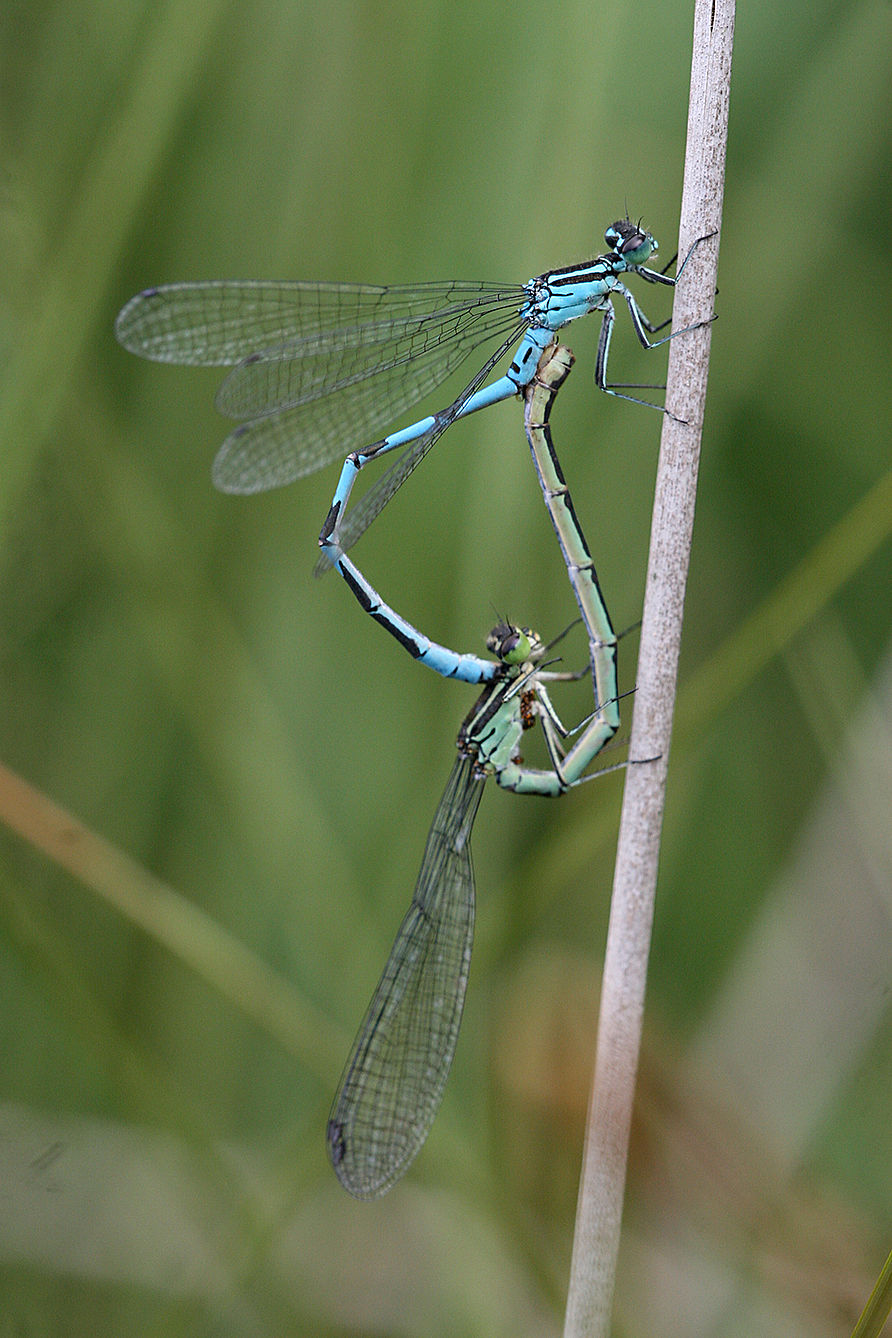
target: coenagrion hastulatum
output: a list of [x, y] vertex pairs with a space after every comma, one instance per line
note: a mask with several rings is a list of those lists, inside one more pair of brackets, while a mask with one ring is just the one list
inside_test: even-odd
[[[345, 440], [369, 438], [433, 390], [484, 340], [502, 341], [462, 392], [444, 409], [347, 456], [323, 531], [345, 550], [351, 546], [452, 421], [524, 390], [555, 330], [584, 315], [599, 311], [602, 320], [595, 370], [595, 382], [604, 392], [635, 400], [607, 380], [607, 363], [614, 322], [613, 295], [625, 298], [637, 336], [645, 348], [656, 347], [675, 335], [649, 341], [668, 321], [655, 325], [647, 318], [620, 276], [636, 274], [647, 282], [675, 286], [697, 243], [673, 276], [647, 267], [658, 248], [653, 236], [625, 218], [604, 233], [608, 251], [594, 260], [552, 270], [522, 285], [505, 286], [461, 281], [394, 287], [298, 281], [216, 281], [176, 283], [144, 290], [125, 304], [116, 321], [116, 335], [126, 349], [150, 359], [178, 364], [233, 367], [216, 394], [218, 409], [241, 422], [221, 446], [214, 464], [214, 482], [225, 492], [254, 493], [286, 484], [342, 456]], [[366, 463], [404, 444], [410, 447], [345, 518], [345, 509], [357, 475]], [[486, 377], [519, 339], [520, 343], [506, 374], [485, 387]]]
[[[469, 840], [486, 778], [493, 776], [499, 785], [518, 793], [556, 796], [592, 777], [582, 774], [617, 730], [616, 692], [578, 729], [579, 738], [565, 753], [561, 741], [569, 736], [552, 705], [546, 684], [578, 676], [539, 667], [547, 648], [531, 630], [502, 623], [492, 630], [486, 646], [499, 657], [496, 675], [489, 681], [461, 727], [457, 742], [459, 754], [434, 817], [414, 893], [353, 1046], [336, 1093], [327, 1129], [329, 1155], [340, 1182], [355, 1197], [368, 1199], [382, 1196], [404, 1173], [424, 1143], [441, 1102], [455, 1050], [467, 984], [474, 927], [475, 890]], [[527, 769], [518, 758], [521, 735], [539, 721], [543, 729], [552, 765], [550, 770]], [[615, 647], [602, 648], [601, 683], [615, 681]]]

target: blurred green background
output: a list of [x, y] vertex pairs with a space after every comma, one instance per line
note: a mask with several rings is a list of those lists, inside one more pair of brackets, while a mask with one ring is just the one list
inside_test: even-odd
[[[391, 282], [460, 277], [515, 281], [601, 250], [604, 227], [629, 207], [673, 253], [682, 173], [692, 18], [687, 5], [405, 0], [345, 4], [8, 0], [0, 13], [4, 69], [0, 219], [2, 515], [0, 760], [39, 793], [0, 784], [4, 824], [0, 870], [0, 1335], [558, 1334], [561, 1324], [622, 773], [554, 803], [487, 793], [475, 829], [479, 930], [458, 1057], [433, 1134], [407, 1180], [378, 1205], [351, 1202], [325, 1161], [324, 1123], [342, 1062], [406, 905], [471, 690], [421, 671], [359, 611], [338, 578], [310, 576], [336, 469], [255, 499], [224, 498], [210, 486], [210, 462], [227, 429], [212, 407], [217, 374], [140, 364], [114, 343], [114, 313], [140, 287], [181, 278], [289, 276]], [[884, 1], [753, 2], [738, 17], [718, 307], [651, 973], [648, 1020], [617, 1299], [618, 1333], [662, 1335], [847, 1334], [890, 1245], [890, 527], [890, 6]], [[521, 433], [519, 407], [505, 405], [453, 429], [356, 550], [362, 568], [399, 610], [447, 645], [478, 651], [497, 611], [556, 634], [574, 608]], [[617, 628], [640, 617], [659, 423], [657, 414], [595, 395], [591, 379], [597, 328], [584, 322], [567, 333], [579, 361], [553, 418], [556, 441]], [[642, 354], [621, 311], [611, 367], [618, 380], [658, 380], [663, 354]], [[64, 807], [114, 850], [40, 813], [39, 794]], [[623, 687], [634, 686], [634, 635], [621, 648]], [[641, 300], [661, 318], [671, 295], [647, 288]], [[560, 701], [567, 718], [583, 711], [584, 694]]]

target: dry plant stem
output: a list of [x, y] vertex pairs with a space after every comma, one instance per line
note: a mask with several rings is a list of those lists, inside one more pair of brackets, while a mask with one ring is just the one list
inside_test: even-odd
[[[709, 325], [670, 343], [666, 414], [664, 421], [654, 509], [629, 757], [659, 760], [627, 768], [602, 986], [595, 1066], [577, 1214], [564, 1338], [607, 1338], [610, 1326], [631, 1115], [643, 1017], [646, 973], [654, 903], [686, 579], [689, 559], [711, 332]], [[699, 245], [676, 291], [673, 328], [680, 329], [712, 315], [716, 282], [734, 22], [734, 0], [695, 0], [692, 75], [679, 247], [682, 258], [696, 239], [716, 234]]]

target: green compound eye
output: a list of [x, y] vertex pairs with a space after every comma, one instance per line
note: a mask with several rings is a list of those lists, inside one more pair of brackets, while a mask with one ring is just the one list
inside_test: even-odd
[[532, 645], [530, 638], [523, 629], [514, 629], [515, 635], [515, 644], [513, 649], [506, 650], [502, 657], [506, 663], [515, 665], [523, 663], [530, 656]]
[[498, 657], [503, 664], [514, 666], [524, 663], [531, 655], [534, 645], [541, 644], [537, 635], [529, 630], [501, 621], [490, 632], [486, 640], [487, 649]]

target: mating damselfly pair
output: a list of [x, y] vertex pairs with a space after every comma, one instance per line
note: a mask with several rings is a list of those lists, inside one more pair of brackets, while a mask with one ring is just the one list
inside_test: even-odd
[[[358, 1197], [376, 1197], [398, 1180], [422, 1145], [441, 1100], [458, 1033], [470, 952], [474, 895], [468, 844], [484, 778], [521, 793], [559, 795], [575, 784], [618, 727], [615, 636], [547, 429], [550, 406], [573, 358], [554, 344], [554, 332], [594, 310], [602, 316], [594, 379], [602, 391], [639, 402], [627, 386], [607, 382], [607, 361], [615, 317], [611, 297], [623, 296], [640, 342], [649, 349], [666, 341], [647, 339], [669, 323], [652, 324], [619, 276], [637, 274], [648, 282], [675, 285], [694, 248], [673, 277], [646, 267], [658, 247], [652, 235], [624, 219], [605, 233], [609, 251], [593, 261], [554, 270], [517, 287], [455, 282], [408, 287], [253, 281], [174, 284], [145, 290], [122, 309], [115, 329], [125, 348], [161, 362], [232, 366], [216, 397], [221, 411], [243, 422], [226, 439], [215, 460], [214, 480], [225, 492], [252, 493], [283, 485], [344, 455], [348, 442], [370, 437], [439, 385], [485, 339], [502, 340], [467, 386], [446, 408], [345, 457], [334, 498], [320, 535], [321, 567], [336, 565], [363, 606], [420, 661], [447, 676], [487, 685], [459, 732], [459, 756], [432, 825], [416, 890], [342, 1078], [329, 1126], [329, 1152], [341, 1182]], [[547, 648], [528, 630], [499, 625], [488, 643], [497, 660], [461, 655], [430, 641], [383, 602], [345, 553], [453, 421], [520, 393], [526, 400], [528, 437], [589, 640], [595, 709], [576, 731], [566, 731], [551, 703], [546, 684], [578, 675], [549, 670], [541, 661]], [[540, 721], [553, 767], [548, 772], [525, 769], [517, 759], [521, 733]], [[355, 480], [365, 464], [403, 445], [408, 449], [348, 513], [346, 509]], [[506, 374], [485, 386], [489, 374], [520, 340]], [[566, 752], [563, 739], [580, 735]]]
[[[460, 660], [464, 679], [486, 684], [463, 723], [457, 739], [458, 756], [432, 823], [412, 901], [398, 933], [344, 1070], [328, 1125], [329, 1152], [339, 1180], [358, 1198], [378, 1198], [403, 1174], [423, 1144], [438, 1109], [455, 1050], [468, 977], [475, 911], [475, 895], [470, 846], [471, 831], [487, 777], [514, 793], [556, 797], [593, 776], [583, 774], [619, 728], [615, 636], [592, 561], [556, 461], [548, 423], [551, 405], [574, 360], [568, 350], [557, 345], [546, 351], [525, 395], [527, 435], [569, 570], [588, 637], [596, 709], [573, 730], [566, 729], [552, 703], [547, 685], [580, 678], [579, 672], [553, 670], [545, 657], [559, 638], [545, 646], [531, 629], [500, 623], [486, 639], [495, 661], [460, 656], [439, 646], [439, 671], [454, 677]], [[536, 770], [523, 764], [519, 751], [525, 732], [540, 724], [552, 767]], [[420, 634], [401, 620], [400, 638], [416, 658]], [[346, 556], [347, 580], [358, 579], [375, 600], [377, 596]], [[390, 609], [382, 621], [393, 631]]]

